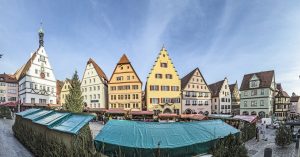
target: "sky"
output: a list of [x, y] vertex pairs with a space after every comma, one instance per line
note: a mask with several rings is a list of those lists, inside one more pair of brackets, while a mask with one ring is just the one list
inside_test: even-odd
[[275, 76], [276, 82], [280, 83], [290, 96], [293, 91], [300, 96], [300, 0], [250, 0], [223, 0], [112, 0], [28, 0], [24, 1], [14, 0], [0, 0], [0, 54], [5, 54], [0, 60], [0, 73], [13, 73], [29, 59], [31, 53], [38, 49], [38, 30], [42, 21], [45, 33], [44, 44], [56, 78], [60, 80], [71, 77], [76, 69], [81, 77], [89, 58], [93, 58], [106, 74], [109, 79], [122, 54], [126, 54], [144, 84], [157, 56], [164, 44], [180, 76], [183, 77], [198, 66], [208, 84], [227, 78], [231, 84], [237, 80], [240, 86], [244, 74], [270, 70], [275, 70]]

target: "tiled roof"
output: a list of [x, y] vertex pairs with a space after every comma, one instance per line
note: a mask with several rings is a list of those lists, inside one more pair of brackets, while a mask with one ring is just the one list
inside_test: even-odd
[[57, 80], [56, 83], [56, 92], [58, 96], [61, 92], [61, 90], [63, 86], [64, 82], [59, 80]]
[[219, 81], [215, 83], [209, 85], [209, 87], [212, 93], [212, 97], [218, 97], [223, 84], [224, 84], [225, 79], [220, 81]]
[[281, 90], [280, 90], [275, 97], [277, 98], [278, 97], [284, 97], [289, 98], [290, 97], [285, 91]]
[[90, 58], [87, 63], [88, 64], [90, 64], [91, 63], [95, 69], [99, 77], [101, 77], [107, 81], [108, 80], [105, 74], [101, 68], [96, 64], [94, 60]]
[[119, 64], [125, 64], [130, 63], [130, 62], [126, 55], [124, 53], [123, 55], [120, 59], [118, 63]]
[[300, 96], [293, 96], [290, 98], [290, 102], [298, 102], [300, 97]]
[[234, 90], [236, 84], [231, 84], [229, 85], [230, 91], [232, 94]]
[[181, 79], [181, 88], [184, 89], [188, 83], [190, 79], [191, 79], [193, 75], [197, 70], [199, 68], [195, 68], [194, 70], [189, 73]]
[[30, 59], [27, 61], [25, 65], [23, 65], [20, 69], [19, 68], [15, 74], [17, 80], [21, 79], [22, 77], [26, 75], [27, 72], [31, 66], [31, 65], [33, 61], [37, 55], [37, 53], [38, 49], [36, 52], [34, 52]]
[[250, 78], [251, 79], [255, 74], [259, 79], [260, 83], [258, 88], [269, 88], [271, 87], [272, 79], [274, 75], [274, 70], [270, 70], [272, 71], [266, 71], [255, 73], [248, 74], [244, 75], [242, 83], [240, 89], [240, 91], [247, 90], [251, 89], [249, 87]]
[[282, 85], [281, 87], [281, 83], [277, 83], [276, 85], [276, 89], [279, 90], [283, 90]]
[[14, 75], [5, 74], [4, 72], [4, 74], [0, 74], [0, 82], [13, 83], [18, 83], [18, 81]]

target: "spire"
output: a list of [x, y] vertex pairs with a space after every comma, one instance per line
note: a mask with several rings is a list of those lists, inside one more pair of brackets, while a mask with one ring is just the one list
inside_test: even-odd
[[40, 28], [38, 32], [39, 34], [39, 47], [40, 47], [44, 46], [44, 39], [43, 41], [44, 36], [44, 32], [42, 28], [42, 21], [40, 24]]
[[163, 44], [161, 51], [166, 51], [165, 45]]
[[130, 63], [129, 59], [127, 57], [124, 53], [123, 55], [119, 61], [118, 64], [123, 64]]

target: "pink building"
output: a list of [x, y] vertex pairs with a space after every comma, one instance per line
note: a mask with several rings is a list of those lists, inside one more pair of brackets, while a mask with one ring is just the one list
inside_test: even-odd
[[18, 82], [15, 77], [14, 75], [7, 74], [3, 73], [5, 74], [0, 74], [0, 103], [17, 102], [18, 100]]

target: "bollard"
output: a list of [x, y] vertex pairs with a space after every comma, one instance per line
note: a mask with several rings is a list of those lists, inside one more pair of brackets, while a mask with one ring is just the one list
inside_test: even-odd
[[299, 147], [299, 139], [297, 139], [296, 142], [296, 148], [298, 151]]
[[272, 157], [272, 149], [270, 148], [265, 148], [264, 153], [264, 157]]

